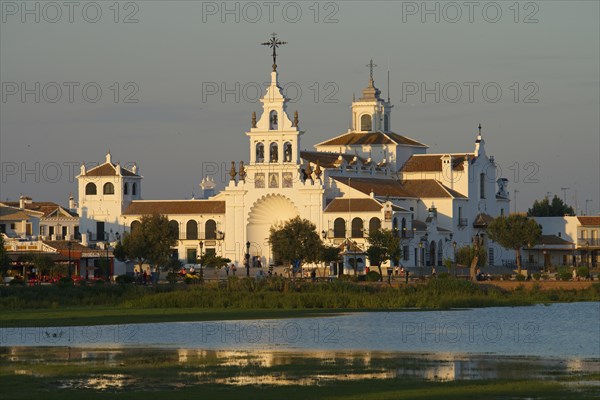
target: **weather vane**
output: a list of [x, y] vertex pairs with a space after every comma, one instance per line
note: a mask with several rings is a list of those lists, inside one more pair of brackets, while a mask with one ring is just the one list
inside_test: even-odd
[[277, 55], [276, 50], [279, 46], [287, 44], [287, 42], [281, 41], [277, 38], [277, 34], [276, 33], [272, 33], [271, 38], [269, 41], [262, 43], [261, 44], [269, 47], [273, 49], [272, 58], [273, 56], [273, 71], [276, 71], [277, 67], [276, 60]]
[[371, 59], [369, 64], [368, 64], [365, 66], [370, 68], [370, 80], [373, 81], [373, 68], [378, 66], [372, 62], [374, 61]]

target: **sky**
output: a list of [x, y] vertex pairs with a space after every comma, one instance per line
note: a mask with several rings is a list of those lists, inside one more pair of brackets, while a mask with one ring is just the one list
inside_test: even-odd
[[55, 201], [66, 205], [69, 193], [77, 193], [76, 175], [82, 162], [93, 165], [103, 162], [107, 151], [124, 166], [136, 162], [144, 179], [142, 196], [146, 199], [185, 199], [198, 194], [201, 179], [215, 169], [220, 171], [217, 183], [223, 188], [231, 160], [249, 160], [248, 131], [253, 110], [260, 115], [259, 88], [268, 81], [272, 62], [270, 50], [261, 44], [274, 32], [287, 43], [279, 49], [278, 63], [279, 79], [291, 100], [288, 111], [299, 111], [303, 150], [348, 130], [350, 100], [368, 84], [370, 59], [375, 60], [374, 82], [393, 103], [392, 130], [430, 145], [429, 153], [472, 152], [478, 123], [482, 124], [487, 153], [494, 156], [502, 176], [508, 178], [514, 211], [514, 189], [518, 189], [516, 209], [525, 212], [535, 199], [557, 195], [582, 212], [600, 213], [600, 1], [476, 1], [472, 2], [410, 1], [237, 2], [185, 1], [78, 1], [72, 2], [0, 1], [0, 199], [16, 200], [22, 193], [38, 201]]

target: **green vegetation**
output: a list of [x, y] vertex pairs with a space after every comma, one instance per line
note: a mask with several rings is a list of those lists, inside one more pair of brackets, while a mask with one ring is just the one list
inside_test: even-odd
[[477, 266], [482, 267], [487, 265], [487, 249], [482, 246], [474, 247], [476, 246], [467, 245], [456, 249], [455, 255], [456, 263], [461, 265], [470, 266], [477, 255]]
[[141, 217], [139, 225], [132, 228], [130, 232], [124, 234], [123, 241], [117, 244], [114, 251], [115, 257], [121, 260], [128, 259], [135, 260], [141, 272], [143, 264], [148, 263], [156, 268], [169, 266], [172, 259], [171, 253], [171, 249], [177, 242], [177, 227], [170, 224], [168, 218], [162, 215], [155, 214], [153, 215], [145, 215]]
[[525, 246], [533, 246], [537, 243], [541, 236], [542, 231], [540, 225], [532, 219], [526, 217], [522, 215], [515, 214], [507, 217], [501, 216], [495, 219], [490, 224], [487, 229], [488, 234], [490, 239], [498, 243], [506, 249], [515, 249], [518, 274], [521, 274], [521, 248]]
[[400, 242], [391, 230], [383, 229], [377, 229], [369, 232], [367, 239], [369, 246], [367, 250], [367, 255], [370, 261], [371, 265], [377, 266], [381, 281], [383, 276], [381, 268], [382, 263], [390, 261], [392, 265], [398, 265], [402, 252]]
[[[320, 310], [324, 312], [379, 310], [395, 310], [408, 308], [435, 309], [499, 306], [514, 306], [553, 302], [598, 301], [600, 297], [600, 283], [596, 283], [588, 290], [504, 291], [494, 286], [474, 283], [449, 277], [445, 279], [434, 279], [422, 284], [395, 287], [378, 284], [361, 284], [343, 281], [327, 283], [294, 282], [278, 277], [260, 280], [232, 277], [226, 282], [213, 282], [200, 285], [162, 285], [148, 286], [126, 285], [74, 286], [8, 286], [0, 288], [0, 324], [15, 326], [40, 318], [39, 324], [46, 324], [44, 315], [52, 312], [55, 318], [61, 319], [69, 325], [78, 325], [89, 323], [89, 319], [83, 322], [82, 310], [86, 310], [90, 317], [94, 311], [109, 310], [108, 318], [93, 320], [97, 323], [116, 323], [109, 315], [119, 315], [118, 322], [128, 322], [127, 315], [135, 316], [135, 322], [143, 322], [144, 316], [149, 320], [179, 320], [176, 313], [201, 314], [212, 312], [219, 314], [219, 319], [229, 319], [230, 315], [241, 312], [280, 311], [289, 316], [297, 310]], [[38, 310], [43, 312], [29, 314], [29, 310]], [[194, 320], [187, 315], [184, 320]]]
[[549, 200], [547, 196], [542, 201], [535, 200], [531, 208], [528, 210], [527, 215], [531, 217], [548, 217], [557, 216], [561, 217], [565, 215], [574, 215], [574, 211], [572, 207], [565, 204], [558, 196], [554, 195], [554, 196], [551, 202]]
[[282, 225], [271, 227], [270, 232], [269, 240], [275, 259], [283, 262], [288, 265], [295, 262], [297, 267], [293, 269], [294, 276], [299, 268], [301, 270], [302, 264], [321, 261], [320, 258], [323, 253], [322, 249], [323, 245], [321, 240], [316, 230], [316, 226], [310, 221], [299, 217], [295, 217]]

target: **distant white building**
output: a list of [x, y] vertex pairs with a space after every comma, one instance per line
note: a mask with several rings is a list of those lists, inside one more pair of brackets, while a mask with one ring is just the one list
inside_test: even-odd
[[498, 264], [515, 256], [488, 240], [485, 230], [492, 218], [509, 212], [509, 195], [506, 178], [497, 179], [494, 159], [487, 154], [481, 128], [476, 132], [473, 147], [462, 153], [427, 154], [427, 145], [392, 131], [391, 102], [382, 99], [372, 77], [360, 98], [352, 102], [352, 126], [347, 132], [316, 145], [314, 151], [301, 151], [302, 130], [298, 112], [292, 113], [278, 81], [276, 65], [270, 75], [270, 84], [261, 100], [262, 109], [259, 117], [253, 112], [248, 132], [249, 162], [231, 162], [229, 183], [223, 191], [215, 194], [213, 177], [203, 177], [203, 199], [181, 200], [143, 200], [139, 168], [126, 169], [112, 162], [111, 155], [107, 154], [105, 163], [89, 170], [82, 166], [78, 181], [80, 229], [86, 241], [115, 241], [137, 224], [142, 215], [156, 213], [165, 214], [179, 231], [179, 240], [173, 254], [185, 262], [194, 262], [199, 252], [215, 252], [242, 265], [247, 251], [254, 260], [260, 260], [264, 266], [275, 262], [268, 240], [270, 228], [297, 216], [313, 221], [326, 243], [344, 247], [346, 263], [351, 256], [362, 268], [366, 263], [364, 252], [369, 231], [383, 227], [396, 232], [404, 250], [402, 264], [406, 266], [440, 266], [445, 258], [453, 258], [455, 248], [471, 243], [475, 235], [480, 235], [489, 252], [489, 264]]
[[595, 267], [600, 260], [600, 216], [566, 216], [562, 217], [532, 217], [542, 226], [542, 236], [538, 244], [524, 249], [523, 256], [524, 262], [536, 268], [555, 266], [585, 265]]

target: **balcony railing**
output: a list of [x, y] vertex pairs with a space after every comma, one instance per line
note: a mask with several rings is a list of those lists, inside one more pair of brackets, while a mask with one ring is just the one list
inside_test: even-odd
[[596, 246], [600, 246], [600, 239], [598, 238], [579, 238], [578, 237], [577, 242], [578, 247], [584, 248], [587, 246], [593, 247]]
[[468, 219], [466, 218], [459, 218], [458, 221], [458, 226], [463, 226], [463, 227], [468, 225]]

